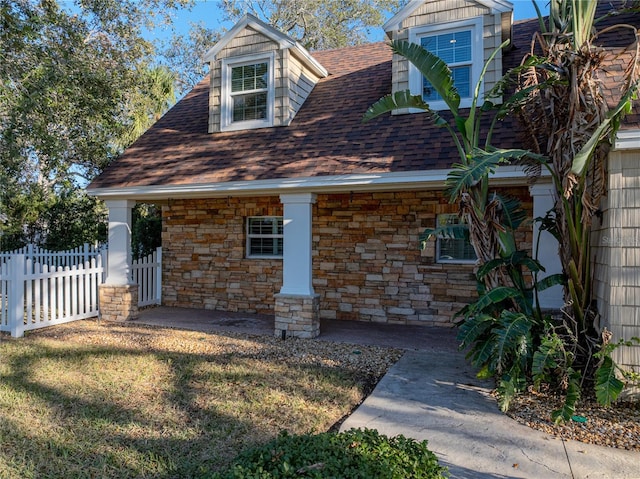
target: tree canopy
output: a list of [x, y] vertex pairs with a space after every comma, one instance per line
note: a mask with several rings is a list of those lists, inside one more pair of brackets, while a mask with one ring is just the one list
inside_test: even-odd
[[[322, 50], [338, 48], [367, 42], [372, 29], [381, 26], [389, 14], [397, 12], [408, 0], [220, 0], [218, 4], [223, 16], [224, 21], [234, 24], [246, 13], [250, 13], [285, 33], [310, 50]], [[175, 35], [166, 43], [163, 51], [164, 61], [178, 75], [180, 92], [185, 92], [206, 75], [207, 68], [202, 63], [202, 57], [218, 40], [224, 32], [224, 28], [210, 28], [201, 23], [194, 23], [187, 35]]]
[[75, 190], [85, 185], [158, 117], [173, 100], [173, 77], [166, 69], [154, 65], [154, 46], [143, 37], [143, 29], [168, 20], [168, 12], [189, 4], [190, 0], [83, 0], [59, 3], [54, 0], [0, 0], [0, 180], [3, 187], [0, 193], [0, 211], [4, 215], [0, 227], [0, 236], [4, 247], [12, 247], [28, 241], [46, 242], [45, 232], [59, 230], [63, 233], [67, 228], [51, 228], [51, 223], [64, 222], [70, 215], [51, 218], [51, 211], [60, 211], [58, 203], [68, 205], [74, 198], [79, 202], [73, 206], [91, 215], [95, 213], [96, 203]]

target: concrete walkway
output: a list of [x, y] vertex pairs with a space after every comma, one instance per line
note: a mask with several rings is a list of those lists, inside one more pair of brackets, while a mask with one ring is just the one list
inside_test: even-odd
[[572, 441], [562, 441], [517, 423], [500, 412], [494, 399], [490, 396], [491, 384], [478, 380], [462, 354], [452, 351], [413, 350], [406, 353], [387, 374], [360, 407], [343, 423], [341, 430], [353, 428], [372, 428], [391, 436], [401, 434], [419, 440], [428, 440], [429, 447], [449, 469], [452, 478], [640, 478], [640, 453], [590, 445]]
[[[400, 434], [419, 440], [428, 440], [430, 448], [449, 469], [452, 478], [468, 479], [475, 478], [583, 478], [640, 479], [640, 453], [590, 445], [572, 441], [562, 441], [517, 423], [500, 412], [494, 399], [490, 395], [492, 382], [478, 380], [473, 370], [457, 350], [453, 332], [445, 329], [334, 321], [323, 321], [320, 340], [362, 344], [372, 344], [407, 349], [406, 353], [383, 378], [369, 397], [342, 425], [341, 430], [353, 428], [372, 428], [391, 436]], [[273, 334], [273, 317], [165, 308], [157, 308], [141, 312], [140, 323], [208, 331], [230, 330], [256, 334]]]

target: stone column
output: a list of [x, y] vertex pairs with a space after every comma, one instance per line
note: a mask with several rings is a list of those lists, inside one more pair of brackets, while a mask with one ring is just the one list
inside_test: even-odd
[[275, 336], [293, 336], [307, 338], [319, 336], [319, 295], [315, 294], [312, 284], [312, 206], [316, 201], [316, 194], [284, 194], [279, 197], [284, 207], [283, 224], [284, 228], [283, 261], [283, 284], [279, 294], [275, 294]]
[[[555, 274], [562, 273], [562, 267], [559, 256], [559, 246], [557, 241], [553, 235], [546, 231], [541, 231], [539, 227], [539, 223], [534, 223], [532, 253], [534, 258], [537, 258], [545, 269], [545, 272], [539, 274], [538, 278], [541, 279], [550, 275]], [[533, 218], [544, 217], [548, 211], [554, 207], [553, 184], [549, 183], [541, 183], [530, 186], [530, 191], [533, 201]], [[544, 309], [558, 310], [564, 306], [563, 286], [557, 285], [543, 291], [539, 294], [540, 306]]]
[[99, 308], [101, 318], [108, 321], [123, 321], [138, 318], [138, 285], [131, 283], [131, 266], [132, 262], [131, 247], [131, 237], [132, 209], [136, 202], [128, 200], [107, 200], [106, 204], [109, 211], [108, 244], [106, 275], [105, 283], [99, 287]]

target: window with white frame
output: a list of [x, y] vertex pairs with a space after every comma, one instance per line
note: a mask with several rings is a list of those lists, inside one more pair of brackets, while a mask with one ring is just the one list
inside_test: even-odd
[[249, 217], [247, 220], [247, 257], [252, 258], [281, 258], [283, 255], [283, 217]]
[[[451, 69], [455, 86], [461, 98], [461, 107], [467, 107], [471, 105], [472, 96], [482, 68], [483, 58], [482, 19], [469, 20], [439, 25], [431, 25], [413, 29], [410, 35], [411, 41], [420, 45], [428, 51], [441, 58]], [[423, 99], [435, 110], [447, 108], [445, 103], [428, 80], [422, 76], [416, 68], [410, 65], [410, 87], [412, 94], [422, 95]]]
[[475, 263], [477, 257], [469, 239], [468, 228], [466, 225], [462, 225], [457, 214], [442, 214], [437, 216], [437, 226], [442, 227], [459, 225], [463, 230], [463, 238], [457, 237], [453, 235], [441, 235], [437, 238], [436, 249], [436, 261], [440, 263]]
[[223, 59], [222, 63], [223, 73], [221, 107], [221, 129], [224, 131], [268, 127], [273, 125], [274, 81], [274, 74], [273, 70], [274, 58], [273, 53], [266, 56], [255, 56], [227, 59]]

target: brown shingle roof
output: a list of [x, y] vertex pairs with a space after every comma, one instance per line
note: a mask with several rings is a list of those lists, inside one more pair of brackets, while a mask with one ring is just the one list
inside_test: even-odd
[[[90, 188], [109, 188], [181, 185], [366, 173], [408, 172], [448, 168], [456, 158], [455, 146], [446, 129], [434, 127], [428, 116], [423, 114], [384, 116], [365, 124], [361, 123], [362, 116], [370, 105], [391, 91], [391, 51], [385, 43], [374, 43], [361, 46], [313, 53], [314, 57], [331, 73], [318, 83], [289, 127], [207, 134], [209, 77], [204, 79], [91, 183]], [[532, 36], [537, 27], [537, 19], [515, 23], [513, 40], [514, 48], [505, 54], [503, 61], [505, 68], [515, 66], [529, 49]], [[518, 127], [513, 119], [498, 128], [493, 143], [505, 148], [518, 146]], [[640, 128], [640, 118], [636, 115], [628, 118], [627, 127]], [[619, 73], [621, 62], [615, 62], [611, 68], [610, 78], [614, 80]], [[614, 22], [629, 20], [615, 17]]]

